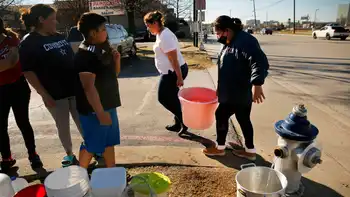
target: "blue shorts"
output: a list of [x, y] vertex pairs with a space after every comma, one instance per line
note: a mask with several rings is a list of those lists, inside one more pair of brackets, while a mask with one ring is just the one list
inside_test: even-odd
[[93, 153], [100, 154], [104, 152], [107, 147], [115, 146], [120, 144], [120, 135], [118, 118], [116, 109], [107, 110], [110, 114], [112, 121], [112, 125], [107, 126], [101, 125], [95, 113], [90, 113], [86, 115], [79, 114], [80, 122], [83, 134], [84, 141], [85, 147], [89, 153]]

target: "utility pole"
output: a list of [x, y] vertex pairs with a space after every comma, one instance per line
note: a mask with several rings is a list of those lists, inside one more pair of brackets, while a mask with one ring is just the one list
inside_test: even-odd
[[193, 23], [195, 28], [193, 28], [194, 32], [193, 35], [194, 33], [193, 38], [193, 45], [196, 47], [198, 47], [198, 30], [197, 32], [198, 28], [197, 30], [198, 26], [198, 13], [196, 7], [197, 7], [196, 4], [196, 0], [193, 0]]
[[316, 23], [316, 21], [317, 11], [320, 9], [316, 9], [315, 12], [314, 18], [314, 22], [313, 26], [315, 29]]
[[257, 28], [257, 24], [256, 15], [255, 0], [251, 0], [253, 1], [253, 5], [254, 17], [254, 22], [255, 30]]
[[176, 0], [176, 9], [177, 15], [176, 13], [177, 17], [177, 21], [179, 18], [179, 1], [181, 0]]
[[268, 26], [269, 25], [268, 18], [268, 12], [266, 12], [266, 25]]
[[296, 25], [295, 21], [296, 17], [295, 1], [296, 0], [293, 0], [294, 7], [293, 5], [294, 9], [293, 14], [294, 12], [293, 17], [293, 34], [295, 34], [296, 29]]

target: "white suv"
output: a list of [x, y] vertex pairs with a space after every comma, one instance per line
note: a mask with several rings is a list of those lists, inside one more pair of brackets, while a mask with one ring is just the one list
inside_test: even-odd
[[329, 24], [325, 26], [318, 30], [313, 31], [312, 35], [314, 39], [321, 38], [325, 38], [328, 40], [330, 40], [332, 38], [339, 38], [342, 40], [346, 40], [347, 36], [348, 38], [350, 34], [349, 30], [347, 30], [343, 27], [338, 24]]

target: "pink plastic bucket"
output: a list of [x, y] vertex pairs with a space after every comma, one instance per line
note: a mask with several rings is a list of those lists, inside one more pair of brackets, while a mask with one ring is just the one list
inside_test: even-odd
[[218, 105], [218, 99], [216, 95], [216, 91], [208, 88], [198, 87], [194, 87], [190, 88], [185, 88], [179, 91], [179, 98], [181, 102], [182, 107], [182, 111], [184, 124], [190, 128], [198, 130], [204, 130], [210, 128], [213, 123], [215, 119], [215, 111]]

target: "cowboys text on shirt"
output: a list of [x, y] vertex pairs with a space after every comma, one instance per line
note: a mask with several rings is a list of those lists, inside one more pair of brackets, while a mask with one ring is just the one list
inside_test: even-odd
[[60, 48], [65, 47], [71, 45], [65, 40], [61, 40], [56, 42], [44, 44], [43, 46], [45, 50], [45, 51], [49, 51], [53, 49], [62, 49]]

